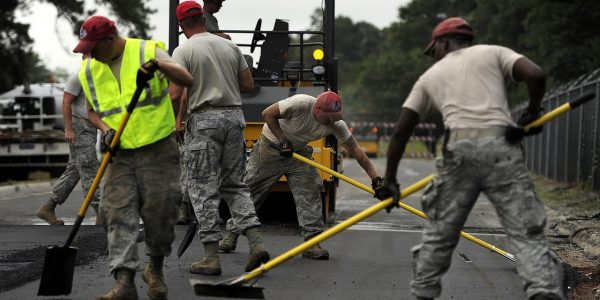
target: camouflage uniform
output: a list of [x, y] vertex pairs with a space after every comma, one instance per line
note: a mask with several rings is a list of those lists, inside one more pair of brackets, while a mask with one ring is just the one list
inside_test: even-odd
[[[413, 248], [413, 279], [410, 284], [411, 292], [416, 295], [427, 297], [439, 297], [441, 290], [441, 277], [449, 268], [453, 251], [458, 241], [460, 232], [479, 194], [483, 192], [494, 206], [500, 220], [506, 231], [509, 243], [515, 254], [517, 271], [525, 283], [528, 298], [540, 292], [554, 294], [562, 299], [560, 280], [556, 274], [561, 274], [560, 267], [551, 255], [543, 232], [546, 220], [544, 206], [536, 196], [524, 162], [524, 154], [521, 146], [507, 143], [504, 137], [504, 126], [494, 135], [477, 137], [458, 138], [452, 131], [445, 153], [437, 162], [438, 175], [429, 186], [422, 199], [423, 210], [429, 218], [423, 233], [423, 243]], [[476, 129], [467, 131], [476, 132]]]
[[176, 221], [177, 208], [180, 202], [179, 163], [179, 157], [175, 140], [173, 135], [152, 144], [135, 149], [120, 149], [107, 169], [104, 196], [100, 206], [101, 214], [106, 217], [108, 226], [109, 266], [111, 273], [120, 268], [135, 270], [138, 266], [137, 241], [140, 216], [144, 223], [144, 227], [146, 247], [146, 255], [153, 257], [170, 255], [172, 242], [174, 238], [174, 225]]
[[219, 216], [218, 206], [221, 199], [226, 202], [232, 214], [232, 217], [242, 233], [248, 228], [260, 226], [251, 198], [249, 190], [243, 178], [245, 164], [243, 130], [245, 122], [242, 111], [238, 106], [222, 107], [209, 106], [192, 112], [186, 123], [185, 150], [188, 194], [199, 224], [199, 233], [202, 243], [218, 242], [222, 238], [218, 222]]
[[[246, 171], [245, 178], [250, 190], [257, 212], [269, 194], [271, 186], [277, 182], [282, 175], [286, 176], [295, 201], [298, 220], [304, 238], [306, 239], [322, 232], [324, 228], [324, 223], [322, 217], [322, 206], [320, 193], [322, 181], [315, 168], [300, 161], [281, 156], [278, 150], [269, 146], [269, 141], [263, 137], [253, 146]], [[235, 220], [229, 219], [227, 223], [227, 230], [234, 232], [239, 232], [235, 227]], [[312, 160], [312, 152], [308, 147], [297, 153]]]
[[[64, 203], [80, 179], [85, 195], [87, 193], [96, 175], [99, 165], [96, 152], [97, 129], [86, 119], [75, 116], [73, 116], [73, 128], [75, 139], [74, 144], [69, 144], [70, 154], [68, 163], [65, 170], [55, 184], [50, 197], [50, 201], [59, 204]], [[97, 206], [100, 199], [99, 191], [97, 189], [91, 202], [92, 206]]]
[[180, 206], [181, 208], [185, 207], [187, 209], [188, 206], [190, 201], [189, 199], [189, 195], [187, 189], [187, 185], [186, 181], [187, 176], [186, 159], [185, 152], [185, 148], [184, 144], [179, 146], [180, 160], [181, 160], [180, 167], [181, 173], [180, 177], [181, 189], [181, 201]]

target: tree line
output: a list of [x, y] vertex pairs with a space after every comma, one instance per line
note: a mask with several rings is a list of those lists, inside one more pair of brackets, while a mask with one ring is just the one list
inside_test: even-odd
[[[398, 20], [386, 28], [380, 30], [369, 24], [362, 22], [353, 23], [348, 17], [337, 17], [336, 22], [336, 54], [340, 59], [340, 90], [344, 95], [347, 111], [351, 114], [361, 115], [366, 113], [379, 112], [378, 120], [395, 120], [403, 103], [414, 83], [423, 72], [432, 65], [433, 60], [422, 53], [431, 38], [431, 32], [435, 25], [446, 17], [457, 16], [464, 18], [473, 26], [476, 36], [474, 44], [496, 44], [508, 47], [527, 56], [541, 66], [547, 72], [548, 88], [567, 82], [600, 67], [600, 36], [597, 31], [600, 26], [600, 1], [592, 0], [454, 0], [414, 0], [405, 6], [398, 8]], [[527, 100], [527, 94], [523, 85], [509, 84], [509, 101], [514, 104]]]
[[[434, 62], [423, 54], [423, 49], [431, 39], [431, 32], [435, 25], [446, 17], [459, 16], [469, 21], [475, 31], [477, 44], [496, 44], [508, 47], [526, 55], [541, 66], [547, 73], [549, 87], [561, 84], [600, 67], [600, 37], [597, 33], [600, 26], [600, 0], [414, 0], [399, 8], [392, 0], [380, 5], [381, 9], [398, 9], [398, 18], [390, 26], [380, 29], [366, 22], [354, 22], [350, 17], [340, 16], [336, 17], [335, 49], [339, 62], [340, 89], [345, 99], [345, 112], [356, 115], [377, 112], [377, 120], [394, 121], [400, 108], [415, 81]], [[0, 58], [4, 66], [0, 70], [0, 93], [25, 82], [44, 82], [51, 75], [32, 48], [32, 39], [27, 35], [28, 26], [15, 18], [16, 10], [31, 10], [38, 2], [52, 3], [57, 9], [57, 17], [67, 20], [73, 29], [73, 34], [78, 35], [80, 26], [85, 18], [94, 14], [95, 10], [85, 10], [84, 0], [1, 0], [0, 5]], [[153, 29], [149, 22], [155, 10], [149, 8], [144, 0], [95, 0], [96, 5], [107, 7], [117, 18], [121, 35], [149, 38], [149, 32]], [[509, 99], [513, 104], [526, 100], [527, 94], [522, 86], [510, 85], [509, 90]], [[319, 7], [311, 17], [314, 31], [322, 28], [322, 12]], [[342, 1], [337, 1], [336, 6], [344, 5]]]

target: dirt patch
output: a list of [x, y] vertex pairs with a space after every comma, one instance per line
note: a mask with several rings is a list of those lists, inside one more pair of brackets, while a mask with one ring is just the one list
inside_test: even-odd
[[547, 208], [548, 220], [546, 230], [551, 249], [565, 264], [566, 283], [569, 299], [600, 299], [600, 193], [591, 191], [584, 185], [578, 184], [567, 184], [558, 182], [539, 176], [532, 176], [537, 192]]

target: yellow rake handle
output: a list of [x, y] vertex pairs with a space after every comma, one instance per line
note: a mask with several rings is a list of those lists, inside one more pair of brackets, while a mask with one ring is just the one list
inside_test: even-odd
[[[328, 168], [304, 157], [295, 153], [294, 152], [293, 157], [316, 168], [351, 184], [369, 193], [374, 194], [373, 189], [355, 180], [335, 171]], [[497, 253], [514, 262], [514, 256], [508, 252], [477, 238], [461, 230], [460, 235], [463, 237], [487, 249]], [[400, 207], [422, 218], [427, 219], [427, 217], [425, 213], [402, 202], [399, 202]], [[431, 175], [419, 181], [426, 181], [426, 184], [430, 182], [435, 175]], [[381, 202], [387, 202], [389, 206], [392, 202], [392, 199], [390, 198]], [[407, 196], [403, 191], [401, 194], [401, 199]]]
[[[309, 240], [291, 249], [248, 273], [243, 276], [243, 281], [249, 281], [261, 275], [267, 271], [293, 257], [346, 229], [385, 208], [392, 204], [392, 197], [388, 199], [380, 202], [344, 221]], [[433, 176], [429, 176], [408, 187], [401, 192], [401, 197], [405, 197], [410, 195], [423, 188], [431, 181]], [[294, 153], [294, 157], [303, 157]]]

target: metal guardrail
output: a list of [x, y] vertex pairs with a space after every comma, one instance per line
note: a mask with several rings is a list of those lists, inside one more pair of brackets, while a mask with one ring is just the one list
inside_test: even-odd
[[[542, 133], [538, 135], [524, 139], [523, 143], [525, 148], [526, 156], [526, 164], [530, 171], [558, 181], [569, 183], [582, 183], [594, 190], [600, 190], [600, 103], [598, 99], [600, 92], [600, 68], [556, 88], [547, 93], [542, 105], [544, 111], [550, 111], [564, 103], [588, 92], [595, 92], [597, 98], [579, 108], [545, 125]], [[512, 115], [515, 120], [525, 112], [527, 102], [512, 110]]]

